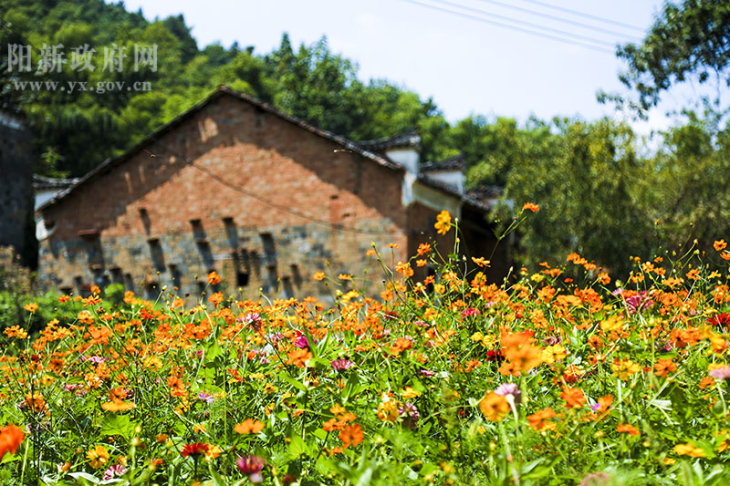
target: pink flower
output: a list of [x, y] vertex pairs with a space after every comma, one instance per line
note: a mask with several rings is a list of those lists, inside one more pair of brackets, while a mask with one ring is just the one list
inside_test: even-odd
[[461, 317], [464, 318], [470, 317], [477, 316], [480, 314], [479, 310], [472, 308], [467, 308], [461, 312]]
[[331, 365], [335, 371], [343, 371], [348, 369], [352, 367], [354, 364], [353, 362], [343, 358], [338, 359], [331, 362]]
[[651, 307], [655, 304], [650, 298], [647, 291], [640, 291], [636, 295], [624, 300], [627, 306], [630, 313], [635, 313]]
[[108, 468], [104, 473], [103, 480], [108, 480], [112, 479], [116, 476], [121, 476], [127, 472], [127, 468], [120, 464], [118, 464]]
[[519, 404], [521, 401], [522, 394], [517, 384], [511, 383], [504, 383], [497, 388], [494, 392], [495, 394], [503, 396], [507, 396], [509, 395], [513, 396], [514, 402], [515, 404]]
[[262, 481], [261, 471], [265, 463], [265, 459], [252, 455], [248, 455], [239, 458], [236, 462], [238, 469], [244, 474], [248, 475], [248, 479], [253, 483], [258, 483]]
[[709, 373], [710, 376], [719, 380], [722, 380], [730, 378], [730, 366], [726, 366], [712, 370]]

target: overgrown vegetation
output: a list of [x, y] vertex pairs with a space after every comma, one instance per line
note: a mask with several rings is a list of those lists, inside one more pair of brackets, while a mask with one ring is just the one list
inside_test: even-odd
[[[4, 329], [0, 413], [7, 426], [0, 430], [0, 481], [4, 484], [361, 484], [727, 484], [730, 437], [727, 427], [728, 405], [730, 299], [727, 243], [720, 239], [704, 257], [694, 246], [683, 253], [665, 252], [646, 262], [636, 257], [629, 281], [620, 283], [575, 252], [559, 267], [544, 264], [538, 273], [526, 271], [504, 282], [489, 282], [480, 271], [464, 275], [462, 260], [424, 241], [410, 260], [389, 265], [391, 250], [375, 248], [366, 256], [381, 261], [386, 281], [379, 301], [359, 295], [356, 276], [316, 274], [313, 278], [325, 280], [337, 297], [331, 309], [311, 298], [270, 301], [239, 300], [216, 293], [191, 308], [173, 293], [156, 304], [126, 293], [120, 305], [106, 306], [96, 288], [88, 298], [61, 296], [56, 316], [38, 336], [28, 335], [29, 324], [47, 304], [25, 303], [29, 323]], [[419, 259], [437, 266], [436, 275], [420, 283], [410, 279]], [[436, 225], [440, 232], [458, 231], [445, 211]], [[526, 204], [518, 219], [538, 210], [538, 205]], [[484, 269], [490, 262], [478, 257], [473, 261]], [[221, 277], [212, 272], [208, 281], [215, 286]], [[345, 280], [351, 291], [338, 291]]]

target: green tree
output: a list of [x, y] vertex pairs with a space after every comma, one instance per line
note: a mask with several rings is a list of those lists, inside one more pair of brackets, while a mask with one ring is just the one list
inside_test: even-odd
[[728, 44], [730, 37], [730, 3], [725, 0], [685, 0], [681, 2], [667, 2], [643, 41], [639, 44], [626, 44], [619, 49], [618, 56], [628, 62], [628, 70], [621, 75], [619, 80], [639, 94], [639, 108], [647, 109], [657, 104], [662, 94], [675, 84], [696, 78], [701, 84], [715, 78], [719, 87], [730, 85], [730, 50]]
[[730, 241], [728, 226], [730, 219], [730, 195], [727, 190], [730, 185], [730, 129], [721, 123], [724, 114], [708, 111], [700, 114], [690, 111], [685, 111], [686, 123], [678, 123], [663, 134], [664, 142], [660, 150], [652, 160], [651, 183], [653, 190], [648, 192], [652, 199], [653, 216], [660, 220], [659, 228], [670, 246], [675, 248], [696, 237], [700, 249], [711, 251], [713, 241], [723, 238]]
[[521, 242], [524, 263], [535, 265], [539, 261], [547, 259], [553, 263], [563, 262], [568, 253], [577, 252], [609, 269], [616, 275], [625, 275], [630, 267], [626, 254], [627, 248], [636, 254], [648, 254], [656, 243], [640, 185], [647, 169], [636, 155], [634, 135], [630, 127], [607, 119], [590, 122], [566, 119], [556, 119], [550, 124], [541, 124], [533, 127], [525, 150], [515, 157], [506, 188], [506, 197], [519, 207], [526, 201], [540, 204], [540, 215], [526, 221]]

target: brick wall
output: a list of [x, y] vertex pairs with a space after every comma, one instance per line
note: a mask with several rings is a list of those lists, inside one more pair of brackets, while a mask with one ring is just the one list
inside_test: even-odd
[[158, 287], [178, 285], [183, 293], [198, 294], [206, 275], [212, 268], [222, 274], [226, 293], [243, 286], [244, 296], [256, 297], [261, 287], [271, 297], [289, 295], [325, 295], [329, 290], [310, 276], [319, 269], [335, 277], [340, 271], [360, 275], [364, 270], [379, 271], [373, 260], [364, 256], [372, 241], [382, 247], [391, 242], [398, 243], [397, 259], [404, 259], [408, 247], [407, 214], [401, 203], [402, 172], [382, 166], [276, 116], [230, 96], [224, 95], [148, 144], [129, 159], [77, 188], [70, 196], [43, 211], [52, 235], [41, 243], [40, 276], [44, 286], [79, 292], [91, 285], [117, 281], [152, 296]]

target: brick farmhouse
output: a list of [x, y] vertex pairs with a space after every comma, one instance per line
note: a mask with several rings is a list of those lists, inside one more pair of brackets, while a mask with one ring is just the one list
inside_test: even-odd
[[[496, 241], [485, 218], [490, 203], [464, 193], [461, 167], [448, 160], [443, 166], [428, 164], [429, 172], [419, 172], [419, 138], [414, 132], [386, 140], [356, 143], [316, 128], [243, 94], [222, 87], [119, 157], [107, 161], [39, 208], [40, 228], [39, 276], [43, 287], [84, 294], [93, 285], [117, 283], [153, 299], [165, 285], [195, 299], [207, 284], [206, 275], [214, 269], [222, 276], [221, 291], [243, 297], [257, 298], [261, 292], [271, 298], [310, 295], [325, 299], [333, 288], [311, 278], [319, 270], [332, 277], [345, 273], [382, 282], [382, 271], [376, 259], [365, 255], [374, 243], [390, 265], [410, 258], [420, 243], [436, 241], [445, 254], [453, 245], [453, 231], [445, 237], [435, 234], [436, 215], [444, 208], [461, 221], [460, 245], [465, 256], [489, 256]], [[490, 271], [494, 277], [506, 273], [507, 249], [501, 249]], [[417, 268], [415, 278], [425, 278], [429, 267]], [[376, 294], [375, 283], [366, 292]]]

